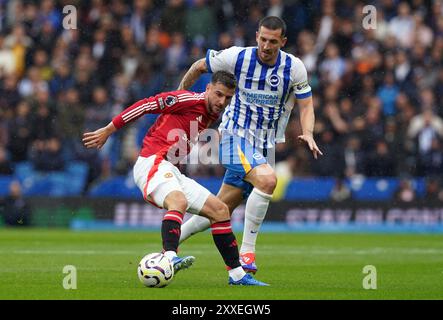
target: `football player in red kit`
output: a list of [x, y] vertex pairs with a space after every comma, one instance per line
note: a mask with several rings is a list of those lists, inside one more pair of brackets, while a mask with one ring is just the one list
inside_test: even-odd
[[[161, 114], [145, 136], [139, 157], [134, 167], [134, 178], [137, 185], [142, 192], [145, 200], [156, 206], [167, 210], [163, 219], [161, 230], [164, 254], [172, 261], [176, 272], [191, 266], [195, 258], [192, 256], [178, 257], [177, 252], [184, 213], [188, 212], [206, 217], [211, 221], [211, 228], [214, 241], [227, 267], [229, 274], [229, 284], [236, 285], [268, 285], [253, 278], [250, 274], [246, 274], [240, 265], [238, 248], [235, 236], [232, 231], [228, 207], [205, 188], [183, 174], [169, 160], [179, 155], [187, 155], [199, 133], [210, 126], [229, 103], [235, 92], [236, 80], [232, 74], [224, 71], [220, 71], [213, 74], [205, 92], [201, 94], [187, 91], [176, 91], [164, 93], [138, 101], [126, 109], [112, 120], [108, 125], [93, 132], [84, 133], [83, 142], [87, 148], [101, 148], [112, 133], [147, 113], [154, 113]], [[193, 130], [193, 126], [197, 126], [199, 130]]]

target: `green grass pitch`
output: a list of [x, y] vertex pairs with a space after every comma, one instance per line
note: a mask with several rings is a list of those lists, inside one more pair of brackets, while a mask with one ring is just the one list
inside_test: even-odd
[[[50, 230], [32, 229], [26, 230], [0, 229], [0, 299], [159, 299], [202, 300], [261, 299], [265, 300], [320, 299], [443, 299], [443, 235], [323, 234], [280, 234], [264, 233], [260, 234], [257, 247], [258, 279], [270, 283], [272, 287], [231, 287], [227, 285], [227, 273], [209, 233], [198, 234], [182, 245], [179, 253], [196, 255], [196, 261], [192, 268], [179, 272], [168, 288], [144, 288], [137, 278], [136, 269], [142, 255], [160, 250], [160, 232], [74, 232], [66, 230]], [[377, 273], [377, 290], [367, 290], [363, 289], [363, 268], [366, 264], [375, 266]], [[63, 269], [65, 265], [74, 265], [77, 269], [77, 290], [65, 290], [62, 285], [65, 275]]]

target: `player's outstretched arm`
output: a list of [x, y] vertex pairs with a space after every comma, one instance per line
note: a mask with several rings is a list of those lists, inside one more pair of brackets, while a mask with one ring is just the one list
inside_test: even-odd
[[197, 80], [200, 76], [208, 71], [205, 58], [202, 58], [194, 63], [187, 72], [184, 76], [179, 86], [178, 90], [189, 90], [189, 89]]
[[302, 135], [298, 136], [298, 139], [305, 142], [308, 146], [312, 153], [315, 159], [317, 159], [319, 155], [324, 155], [319, 149], [313, 137], [315, 118], [312, 96], [304, 99], [299, 99], [298, 102], [300, 109], [300, 120], [302, 131]]
[[108, 138], [111, 134], [117, 130], [112, 121], [105, 127], [103, 127], [95, 131], [91, 132], [87, 132], [83, 134], [83, 138], [82, 141], [86, 148], [95, 148], [100, 149], [106, 142]]

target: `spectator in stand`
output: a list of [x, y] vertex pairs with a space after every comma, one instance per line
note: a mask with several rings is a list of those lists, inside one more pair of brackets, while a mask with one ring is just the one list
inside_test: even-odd
[[0, 200], [0, 214], [2, 214], [6, 225], [11, 226], [27, 226], [30, 224], [31, 216], [31, 211], [30, 207], [26, 201], [23, 197], [20, 183], [17, 181], [13, 181], [10, 185], [9, 190], [9, 194], [4, 200]]
[[337, 202], [341, 202], [345, 201], [350, 200], [352, 196], [351, 191], [346, 185], [344, 179], [340, 177], [336, 179], [336, 183], [331, 191], [330, 197], [332, 201]]
[[363, 175], [365, 167], [365, 153], [361, 149], [361, 143], [360, 139], [356, 136], [350, 136], [347, 140], [345, 144], [344, 155], [344, 160], [345, 166], [344, 173], [345, 177], [349, 178], [358, 175]]
[[440, 186], [439, 180], [435, 178], [431, 178], [426, 181], [426, 189], [425, 194], [423, 200], [425, 200], [428, 204], [428, 202], [432, 203], [443, 199], [439, 199], [440, 194], [443, 191]]
[[63, 170], [65, 166], [65, 162], [63, 156], [61, 142], [57, 137], [53, 137], [47, 140], [39, 140], [35, 141], [31, 149], [30, 154], [30, 159], [33, 165], [35, 170], [45, 172], [55, 171], [59, 171]]
[[85, 118], [85, 111], [83, 106], [80, 102], [79, 92], [75, 88], [71, 88], [66, 91], [65, 96], [63, 101], [59, 101], [57, 108], [57, 122], [59, 129], [60, 135], [63, 141], [63, 149], [65, 160], [72, 160], [77, 158], [78, 154], [84, 152], [83, 147], [79, 138], [81, 137], [84, 126]]
[[412, 118], [409, 125], [407, 134], [407, 138], [411, 139], [414, 143], [415, 147], [415, 152], [418, 159], [422, 159], [425, 155], [433, 152], [432, 149], [433, 140], [443, 138], [443, 119], [434, 114], [434, 112], [428, 106], [422, 113]]
[[416, 193], [413, 187], [412, 186], [411, 180], [410, 180], [406, 178], [402, 178], [400, 182], [398, 189], [395, 191], [394, 196], [394, 200], [399, 202], [402, 203], [407, 203], [412, 202], [416, 200]]
[[396, 169], [392, 154], [388, 148], [387, 143], [383, 140], [378, 140], [375, 145], [375, 150], [370, 153], [369, 154], [366, 159], [365, 166], [365, 175], [372, 177], [383, 177], [396, 176]]
[[216, 38], [217, 26], [216, 22], [215, 11], [213, 7], [207, 4], [207, 0], [192, 0], [192, 5], [186, 10], [185, 25], [186, 35], [191, 42], [192, 42], [201, 38], [205, 39], [210, 42], [210, 44], [216, 43]]
[[432, 137], [429, 149], [426, 151], [419, 153], [417, 166], [419, 176], [430, 176], [443, 175], [443, 157], [442, 144], [440, 139], [436, 137]]
[[392, 73], [387, 73], [384, 78], [384, 82], [377, 92], [377, 97], [381, 100], [382, 104], [382, 110], [384, 116], [393, 116], [396, 114], [395, 103], [397, 97], [399, 93], [399, 90], [395, 83], [394, 77]]
[[7, 150], [3, 147], [0, 144], [0, 175], [12, 175], [14, 172], [13, 165], [11, 161], [8, 158]]
[[344, 59], [340, 55], [339, 49], [335, 43], [331, 42], [327, 44], [325, 51], [325, 59], [320, 64], [319, 70], [321, 75], [321, 79], [328, 83], [333, 83], [341, 79], [345, 71], [346, 64]]
[[166, 5], [162, 12], [161, 17], [160, 23], [161, 29], [170, 34], [184, 31], [186, 26], [185, 22], [186, 16], [186, 6], [183, 0], [167, 0]]
[[59, 93], [62, 93], [69, 89], [73, 87], [75, 83], [74, 78], [71, 71], [70, 64], [63, 63], [57, 66], [55, 70], [55, 74], [52, 78], [49, 83], [49, 89], [52, 97], [56, 97], [57, 99]]
[[112, 111], [112, 107], [107, 90], [103, 87], [95, 87], [93, 91], [93, 95], [92, 104], [87, 107], [85, 111], [85, 118], [86, 120], [84, 126], [85, 126], [84, 130], [91, 130], [91, 128], [101, 127], [108, 123], [113, 117]]
[[31, 109], [28, 102], [22, 101], [17, 105], [16, 111], [12, 120], [10, 121], [8, 130], [9, 132], [9, 136], [14, 138], [10, 139], [7, 145], [7, 147], [11, 155], [11, 161], [16, 162], [26, 161], [28, 157], [28, 148], [30, 143], [32, 139], [32, 122], [30, 113]]
[[15, 58], [13, 52], [10, 48], [6, 48], [4, 45], [4, 35], [0, 34], [0, 76], [2, 77], [6, 75], [11, 75], [15, 73], [16, 71], [15, 62]]
[[405, 1], [398, 4], [398, 13], [395, 17], [390, 20], [389, 25], [389, 33], [394, 36], [397, 40], [399, 45], [404, 48], [409, 48], [412, 46], [414, 38], [414, 29], [415, 25], [413, 16], [411, 16], [409, 4]]

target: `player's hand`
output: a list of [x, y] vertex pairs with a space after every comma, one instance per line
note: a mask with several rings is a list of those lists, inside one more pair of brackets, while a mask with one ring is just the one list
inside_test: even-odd
[[82, 138], [83, 143], [86, 148], [95, 148], [100, 149], [106, 142], [108, 138], [111, 134], [107, 129], [108, 128], [104, 127], [92, 132], [87, 132], [83, 134], [83, 140]]
[[305, 142], [308, 146], [312, 153], [315, 159], [319, 158], [318, 157], [318, 155], [323, 155], [323, 154], [319, 149], [317, 145], [312, 136], [306, 135], [301, 135], [297, 138], [301, 141]]

